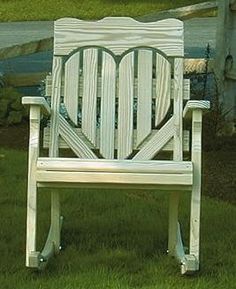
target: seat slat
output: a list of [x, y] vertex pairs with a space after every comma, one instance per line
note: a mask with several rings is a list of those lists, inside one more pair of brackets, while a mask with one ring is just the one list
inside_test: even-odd
[[163, 57], [162, 55], [158, 54], [156, 54], [156, 99], [155, 120], [155, 126], [159, 125], [165, 116], [169, 108], [170, 104], [171, 82], [171, 66], [168, 60]]
[[124, 56], [119, 66], [119, 90], [118, 97], [119, 101], [118, 110], [118, 153], [117, 158], [122, 159], [126, 158], [132, 151], [133, 147], [132, 143], [133, 137], [133, 108], [134, 86], [134, 53], [132, 52]]
[[77, 52], [68, 59], [68, 60], [65, 64], [65, 75], [64, 96], [64, 102], [69, 116], [72, 121], [77, 125], [78, 119], [78, 110], [79, 88], [79, 68], [80, 56], [80, 52]]
[[187, 161], [183, 162], [165, 161], [145, 161], [123, 160], [114, 160], [96, 159], [98, 160], [71, 158], [53, 158], [41, 157], [43, 158], [38, 158], [37, 167], [38, 170], [57, 171], [67, 171], [90, 172], [107, 172], [136, 173], [140, 173], [179, 174], [188, 174], [192, 173], [193, 167], [192, 162]]
[[36, 178], [37, 182], [41, 182], [72, 183], [102, 183], [107, 184], [105, 183], [130, 184], [139, 184], [146, 185], [144, 184], [175, 185], [183, 185], [188, 186], [192, 185], [192, 174], [152, 174], [130, 173], [121, 173], [87, 172], [73, 172], [49, 171], [36, 171]]
[[152, 60], [153, 56], [152, 51], [146, 50], [140, 50], [138, 53], [138, 75], [137, 98], [137, 102], [138, 100], [137, 107], [137, 143], [138, 145], [150, 134], [151, 130], [152, 108], [152, 70], [153, 62]]
[[83, 132], [94, 145], [96, 141], [96, 132], [97, 110], [97, 106], [96, 108], [97, 100], [97, 82], [98, 72], [97, 74], [98, 66], [98, 53], [97, 49], [86, 49], [83, 54], [83, 87], [82, 110], [82, 128]]
[[101, 136], [100, 137], [100, 152], [103, 157], [112, 159], [114, 156], [115, 127], [115, 102], [116, 94], [115, 96], [116, 90], [116, 64], [112, 56], [107, 53], [103, 52], [102, 58], [103, 60], [102, 68], [101, 87], [101, 113], [100, 132]]

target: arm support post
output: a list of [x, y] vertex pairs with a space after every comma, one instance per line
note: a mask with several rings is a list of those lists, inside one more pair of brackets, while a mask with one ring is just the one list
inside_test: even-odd
[[188, 101], [184, 109], [183, 114], [183, 118], [192, 118], [192, 141], [191, 156], [191, 160], [193, 164], [193, 184], [191, 198], [190, 228], [190, 235], [189, 254], [183, 259], [181, 268], [182, 274], [190, 274], [198, 270], [199, 270], [199, 259], [200, 229], [200, 213], [201, 191], [201, 171], [202, 137], [202, 116], [204, 111], [210, 108], [210, 101]]
[[31, 105], [39, 107], [44, 115], [48, 116], [52, 113], [50, 113], [51, 110], [47, 102], [44, 97], [30, 96], [26, 96], [22, 98], [22, 104], [25, 105]]
[[36, 252], [36, 242], [37, 208], [37, 195], [36, 172], [36, 167], [37, 161], [39, 154], [39, 143], [40, 121], [40, 108], [36, 105], [32, 105], [30, 108], [30, 130], [29, 143], [28, 166], [28, 178], [27, 209], [27, 225], [26, 248], [26, 266], [33, 267], [35, 266], [35, 257], [38, 252]]
[[198, 261], [199, 259], [199, 249], [200, 227], [200, 213], [201, 191], [201, 163], [202, 131], [202, 110], [198, 109], [193, 110], [192, 117], [192, 149], [191, 156], [194, 168], [193, 173], [193, 185], [191, 201], [191, 210], [190, 231], [190, 255], [194, 255]]
[[37, 191], [36, 172], [37, 160], [39, 156], [39, 146], [40, 124], [40, 118], [41, 112], [46, 115], [50, 115], [50, 108], [46, 100], [42, 97], [23, 97], [22, 104], [26, 105], [30, 105], [30, 121], [29, 143], [28, 166], [28, 182], [27, 205], [27, 225], [26, 248], [26, 267], [40, 268], [39, 267], [41, 256], [40, 252], [36, 251], [36, 245], [37, 223]]

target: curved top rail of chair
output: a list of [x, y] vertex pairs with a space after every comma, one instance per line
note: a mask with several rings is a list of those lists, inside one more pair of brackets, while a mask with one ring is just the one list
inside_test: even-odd
[[[147, 46], [154, 47], [161, 50], [170, 57], [184, 57], [183, 30], [183, 22], [172, 18], [144, 24], [128, 17], [108, 17], [97, 21], [85, 21], [73, 18], [63, 18], [54, 22], [54, 55], [68, 55], [73, 50], [78, 47], [93, 45], [96, 43], [96, 45], [103, 46], [111, 50], [116, 54], [120, 54], [124, 51], [131, 47], [143, 45], [144, 42]], [[86, 35], [90, 35], [89, 40]]]

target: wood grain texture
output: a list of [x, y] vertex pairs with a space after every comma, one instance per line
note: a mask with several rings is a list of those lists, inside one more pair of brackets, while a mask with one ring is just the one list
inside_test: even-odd
[[166, 55], [182, 57], [184, 56], [183, 45], [183, 24], [181, 21], [174, 19], [168, 19], [157, 22], [147, 23], [138, 22], [128, 17], [109, 17], [96, 21], [84, 21], [72, 18], [66, 18], [60, 19], [54, 22], [54, 55], [67, 55], [75, 49], [79, 47], [93, 45], [105, 46], [116, 54], [120, 54], [131, 47], [142, 46], [145, 42], [145, 45], [162, 50]]
[[183, 111], [183, 116], [184, 118], [188, 118], [192, 116], [192, 111], [198, 109], [202, 110], [203, 112], [210, 109], [210, 103], [209, 101], [201, 100], [191, 100], [186, 103], [186, 104]]
[[94, 160], [90, 159], [66, 158], [52, 158], [42, 157], [38, 158], [37, 165], [37, 170], [54, 171], [66, 171], [89, 172], [94, 172], [135, 173], [151, 173], [186, 174], [191, 174], [193, 169], [192, 162], [187, 161], [183, 162], [163, 161], [158, 161], [154, 160], [146, 161], [124, 160], [112, 160], [98, 159]]
[[96, 141], [96, 134], [97, 112], [97, 94], [98, 62], [98, 53], [97, 49], [86, 49], [83, 54], [83, 86], [82, 109], [82, 130], [83, 132], [94, 145]]
[[83, 158], [94, 158], [96, 159], [97, 157], [84, 142], [75, 132], [70, 126], [64, 118], [60, 115], [59, 118], [59, 132], [62, 137], [77, 156]]
[[[168, 246], [171, 254], [175, 255], [182, 263], [183, 272], [198, 270], [199, 264], [200, 192], [201, 188], [201, 134], [202, 108], [209, 108], [209, 103], [201, 103], [190, 101], [183, 112], [183, 96], [189, 98], [190, 81], [183, 82], [183, 26], [181, 21], [169, 19], [155, 23], [143, 24], [129, 18], [107, 18], [96, 22], [89, 22], [73, 19], [62, 19], [55, 22], [55, 47], [53, 64], [50, 138], [49, 145], [49, 157], [39, 159], [39, 140], [40, 106], [46, 107], [42, 100], [26, 99], [22, 102], [32, 102], [28, 189], [27, 244], [27, 266], [38, 265], [40, 253], [36, 251], [36, 228], [37, 186], [50, 187], [131, 188], [139, 189], [148, 188], [171, 190], [169, 221], [169, 241]], [[191, 190], [190, 247], [189, 255], [185, 255], [181, 238], [178, 220], [178, 211], [180, 190]], [[55, 190], [51, 199], [51, 227], [44, 252], [47, 259], [60, 249], [60, 214], [59, 195]], [[183, 134], [182, 117], [192, 112], [193, 124], [192, 147], [192, 161], [183, 161], [183, 150], [188, 134]], [[80, 74], [79, 53], [72, 55], [65, 65], [65, 75], [63, 80], [62, 56], [67, 55], [76, 48], [94, 44], [101, 45], [122, 56], [114, 58], [106, 49], [101, 53], [103, 62], [101, 67], [97, 47], [87, 47], [80, 50], [83, 55], [83, 68]], [[142, 48], [138, 51], [121, 54], [131, 47], [144, 44], [162, 50], [166, 55], [176, 57], [173, 62], [173, 80], [171, 80], [171, 70], [169, 62], [161, 55], [156, 56], [156, 71], [153, 70], [153, 50]], [[62, 95], [70, 118], [77, 125], [78, 101], [82, 101], [82, 122], [81, 129], [72, 128], [59, 112]], [[159, 130], [152, 130], [153, 92], [156, 99], [155, 124], [160, 125], [165, 118], [170, 105], [171, 96], [173, 100], [173, 114]], [[59, 136], [71, 148], [78, 158], [58, 158]], [[152, 160], [160, 151], [168, 148], [173, 149], [173, 161], [162, 161]], [[134, 62], [136, 54], [138, 55], [138, 72], [135, 80]], [[134, 129], [136, 118], [134, 107], [137, 99], [137, 129]], [[99, 159], [94, 152], [100, 147], [100, 157], [105, 157], [109, 159]], [[118, 160], [114, 160], [115, 154], [116, 148]], [[132, 154], [133, 160], [127, 160]], [[101, 102], [101, 108], [96, 109]], [[46, 86], [47, 92], [51, 90]], [[46, 112], [51, 112], [47, 107]]]
[[51, 114], [51, 110], [49, 105], [44, 97], [32, 96], [26, 96], [22, 98], [22, 104], [25, 105], [30, 105], [39, 106], [41, 109], [42, 113], [48, 116]]
[[156, 54], [156, 100], [155, 121], [155, 125], [158, 126], [166, 115], [170, 105], [171, 83], [171, 65], [168, 60], [161, 55], [160, 54]]
[[163, 147], [173, 136], [174, 132], [174, 119], [172, 116], [163, 127], [153, 136], [150, 139], [140, 150], [133, 158], [135, 160], [148, 160], [153, 158]]
[[[59, 136], [59, 109], [61, 101], [61, 93], [62, 71], [62, 57], [53, 57], [52, 83], [52, 89], [51, 112], [51, 129], [50, 136], [49, 157], [57, 157], [59, 152], [58, 142]], [[55, 191], [51, 191], [51, 230], [53, 238], [54, 252], [58, 251], [60, 244], [60, 210], [59, 193]]]
[[102, 72], [101, 81], [101, 113], [100, 120], [101, 118], [100, 127], [100, 153], [106, 158], [114, 159], [115, 137], [115, 110], [116, 88], [116, 64], [112, 56], [105, 52], [103, 52]]
[[[100, 148], [99, 143], [100, 145], [100, 136], [101, 134], [99, 129], [97, 129], [96, 137], [97, 139], [96, 143], [96, 147], [90, 143], [86, 137], [85, 137], [80, 128], [72, 128], [81, 140], [83, 140], [86, 145], [91, 149], [95, 149], [93, 148], [99, 149]], [[151, 136], [146, 139], [139, 145], [137, 145], [137, 130], [133, 130], [133, 149], [136, 150], [140, 149], [145, 146], [145, 145], [149, 140], [153, 136], [159, 131], [155, 129], [151, 131]], [[189, 132], [188, 130], [184, 130], [183, 135], [183, 150], [185, 151], [189, 151], [189, 140], [190, 140], [189, 136]], [[43, 141], [43, 146], [44, 148], [48, 148], [49, 146], [50, 130], [48, 127], [44, 128]], [[173, 149], [173, 139], [171, 139], [163, 146], [162, 151], [172, 151]], [[59, 148], [65, 148], [63, 149], [69, 148], [69, 146], [60, 136], [59, 141]], [[115, 131], [115, 149], [117, 149], [117, 128]]]
[[138, 74], [137, 81], [138, 79], [137, 92], [137, 143], [138, 145], [150, 134], [152, 127], [151, 128], [152, 116], [152, 75], [153, 59], [153, 55], [152, 51], [144, 50], [140, 50], [138, 53]]
[[65, 68], [64, 93], [64, 101], [67, 111], [68, 115], [73, 122], [77, 125], [78, 121], [78, 110], [79, 88], [79, 82], [80, 56], [80, 52], [77, 52], [70, 57], [65, 64]]
[[60, 57], [54, 57], [53, 60], [52, 84], [52, 89], [51, 110], [51, 116], [50, 137], [49, 156], [52, 157], [56, 157], [58, 154], [58, 148], [59, 126], [59, 110], [61, 98], [61, 93], [60, 95], [61, 89], [62, 67], [62, 58]]
[[183, 157], [183, 150], [182, 137], [183, 133], [182, 122], [183, 100], [183, 59], [181, 58], [175, 58], [174, 63], [174, 99], [173, 103], [174, 109], [174, 152], [173, 159], [176, 161], [181, 161]]
[[192, 152], [191, 159], [193, 163], [194, 168], [193, 175], [194, 179], [193, 180], [193, 186], [191, 198], [191, 205], [190, 228], [190, 248], [189, 252], [192, 256], [193, 254], [199, 263], [199, 254], [200, 250], [199, 246], [200, 242], [200, 217], [201, 195], [201, 159], [202, 137], [202, 111], [199, 109], [193, 111], [192, 124]]
[[37, 171], [37, 181], [42, 182], [73, 183], [89, 183], [104, 184], [108, 183], [117, 184], [140, 184], [144, 185], [146, 184], [169, 185], [181, 185], [188, 186], [192, 185], [192, 174], [155, 174], [147, 173], [149, 174], [135, 173], [120, 173], [88, 172], [72, 172], [46, 171]]
[[[190, 98], [190, 80], [188, 79], [184, 79], [184, 84], [183, 82], [184, 88], [184, 96], [183, 94], [184, 100], [189, 100]], [[46, 80], [45, 95], [50, 97], [52, 94], [51, 89], [52, 91], [51, 80], [51, 75], [46, 76]], [[154, 99], [156, 99], [156, 92], [155, 87], [156, 83], [156, 79], [154, 78], [152, 81], [153, 92], [152, 97]], [[101, 77], [98, 77], [98, 91], [101, 91], [102, 81]], [[134, 82], [134, 90], [137, 91], [138, 87], [138, 81], [137, 77], [135, 77]], [[64, 79], [62, 79], [61, 94], [63, 97], [64, 95]], [[174, 86], [174, 80], [171, 79], [171, 89], [173, 92]], [[83, 76], [81, 76], [80, 79], [80, 84], [78, 85], [82, 86], [83, 84]], [[173, 93], [171, 93], [171, 99], [173, 99]], [[134, 95], [134, 98], [137, 98], [137, 95]], [[98, 95], [98, 99], [100, 97], [99, 93]]]
[[[174, 115], [174, 139], [173, 160], [176, 161], [182, 161], [183, 156], [182, 125], [182, 121], [183, 99], [183, 59], [179, 58], [174, 58], [174, 87], [173, 91], [174, 95], [173, 105]], [[179, 226], [178, 219], [178, 213], [180, 198], [179, 192], [173, 192], [170, 194], [169, 205], [169, 221], [168, 244], [168, 249], [170, 250], [170, 254], [176, 256], [176, 250], [178, 243], [178, 230]]]
[[176, 191], [191, 191], [192, 187], [192, 185], [178, 185], [148, 184], [144, 184], [141, 186], [138, 184], [112, 183], [98, 183], [100, 184], [92, 183], [72, 183], [43, 182], [39, 183], [38, 181], [38, 187], [40, 188], [44, 187], [45, 188], [72, 188], [76, 189], [80, 188], [93, 189], [97, 189], [99, 184], [99, 189], [110, 189], [108, 190], [120, 189], [124, 190], [133, 189], [141, 191], [146, 190], [165, 191], [167, 194], [174, 189]]
[[134, 54], [135, 53], [131, 52], [124, 57], [121, 62], [119, 66], [119, 88], [118, 97], [119, 101], [118, 110], [118, 140], [117, 138], [118, 143], [117, 148], [118, 146], [118, 152], [117, 159], [123, 159], [129, 156], [132, 151], [133, 147], [133, 108], [134, 86]]
[[26, 244], [26, 266], [30, 266], [30, 257], [31, 253], [36, 251], [36, 242], [37, 210], [37, 196], [36, 173], [36, 167], [37, 159], [39, 155], [39, 144], [40, 122], [40, 107], [37, 105], [32, 105], [30, 109], [30, 126], [29, 147], [28, 170], [28, 186], [27, 191], [28, 189], [27, 198], [27, 221]]

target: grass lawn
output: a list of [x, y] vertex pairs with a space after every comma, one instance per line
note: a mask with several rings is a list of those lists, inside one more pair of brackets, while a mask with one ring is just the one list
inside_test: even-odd
[[[40, 273], [27, 270], [24, 266], [25, 242], [26, 192], [27, 151], [0, 148], [0, 202], [1, 208], [0, 231], [0, 288], [34, 289], [61, 288], [66, 289], [77, 288], [144, 288], [159, 288], [163, 289], [172, 288], [203, 288], [226, 289], [235, 288], [236, 256], [236, 207], [226, 202], [203, 197], [202, 207], [201, 264], [201, 272], [193, 277], [181, 277], [177, 263], [165, 254], [167, 243], [167, 199], [156, 192], [120, 191], [112, 191], [104, 190], [96, 191], [82, 190], [75, 193], [71, 191], [61, 191], [62, 207], [62, 212], [65, 217], [62, 233], [62, 245], [64, 249], [59, 256], [53, 259], [46, 270]], [[40, 237], [38, 243], [40, 249], [49, 223], [49, 194], [47, 190], [41, 190], [39, 209], [41, 213], [38, 221]], [[184, 233], [188, 230], [188, 209], [189, 195], [184, 195], [182, 203], [181, 219]]]
[[61, 0], [10, 0], [12, 1], [4, 0], [0, 0], [0, 21], [10, 21], [43, 20], [54, 20], [63, 17], [75, 17], [83, 19], [99, 19], [108, 16], [131, 16], [133, 17], [150, 13], [157, 11], [189, 5], [202, 2], [206, 0], [168, 0], [170, 1], [162, 0], [145, 0], [147, 1], [135, 0], [126, 1], [118, 0], [89, 0], [85, 1], [79, 0], [69, 0], [65, 1]]

